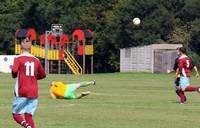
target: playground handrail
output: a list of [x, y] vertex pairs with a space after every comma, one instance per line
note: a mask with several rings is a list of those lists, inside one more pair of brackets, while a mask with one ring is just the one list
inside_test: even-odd
[[73, 64], [78, 68], [76, 69], [80, 69], [80, 74], [82, 75], [83, 74], [83, 70], [81, 66], [79, 64], [74, 57], [68, 50], [64, 50], [65, 54], [70, 58], [68, 59], [71, 59]]

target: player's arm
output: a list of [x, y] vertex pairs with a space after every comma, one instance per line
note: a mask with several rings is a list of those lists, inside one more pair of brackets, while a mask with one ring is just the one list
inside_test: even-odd
[[193, 68], [194, 68], [196, 75], [194, 76], [199, 77], [199, 74], [198, 69], [195, 65]]
[[19, 68], [19, 62], [17, 58], [15, 58], [14, 61], [12, 69], [12, 77], [15, 78], [17, 77]]
[[50, 89], [50, 95], [52, 99], [63, 99], [63, 96], [61, 96], [54, 94]]
[[38, 80], [42, 79], [46, 77], [46, 74], [44, 69], [41, 63], [39, 63], [38, 71], [37, 78]]
[[52, 99], [56, 99], [57, 98], [55, 94], [50, 90], [52, 89], [49, 90], [50, 94], [50, 95]]
[[176, 71], [175, 77], [178, 78], [180, 74], [179, 68], [177, 68]]
[[193, 68], [195, 71], [196, 75], [194, 76], [199, 77], [199, 74], [198, 69], [195, 62], [190, 58], [191, 59], [191, 63], [193, 63]]
[[183, 67], [184, 66], [182, 61], [179, 61], [178, 66], [179, 73], [182, 71]]
[[178, 58], [179, 60], [178, 56], [175, 60], [174, 66], [173, 67], [173, 71], [174, 69], [175, 73], [178, 68]]

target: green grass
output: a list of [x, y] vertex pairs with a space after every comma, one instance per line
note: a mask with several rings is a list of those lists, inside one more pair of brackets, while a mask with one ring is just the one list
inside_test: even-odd
[[[39, 105], [34, 117], [37, 128], [199, 128], [200, 121], [199, 118], [200, 95], [196, 93], [187, 93], [188, 101], [186, 105], [180, 105], [173, 89], [173, 74], [161, 74], [139, 73], [114, 73], [112, 74], [100, 74], [80, 76], [64, 75], [49, 75], [46, 79], [39, 82]], [[49, 83], [54, 80], [59, 81], [63, 81], [68, 83], [92, 80], [96, 78], [97, 84], [95, 87], [90, 87], [79, 90], [80, 91], [86, 90], [88, 89], [92, 91], [91, 95], [79, 100], [52, 100], [49, 96]], [[0, 86], [0, 128], [20, 128], [13, 120], [11, 114], [11, 108], [14, 84], [15, 80], [12, 79], [10, 74], [0, 74], [1, 83]], [[196, 86], [200, 83], [200, 79], [192, 77], [192, 81], [191, 84]]]

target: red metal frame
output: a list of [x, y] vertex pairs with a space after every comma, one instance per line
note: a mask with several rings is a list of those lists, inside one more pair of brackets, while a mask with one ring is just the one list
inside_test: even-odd
[[[53, 35], [52, 34], [48, 35], [47, 39], [48, 37], [48, 42], [50, 42], [50, 40], [52, 44], [55, 45], [57, 44], [56, 37]], [[40, 37], [40, 44], [43, 45], [45, 44], [45, 34], [42, 34]]]
[[61, 35], [59, 43], [60, 46], [63, 46], [65, 44], [69, 45], [70, 42], [69, 41], [68, 35], [66, 34], [62, 34], [64, 35]]
[[27, 37], [28, 36], [29, 37], [30, 35], [30, 38], [32, 41], [37, 39], [37, 35], [35, 29], [31, 28], [32, 29], [28, 29]]
[[74, 43], [76, 39], [75, 39], [77, 36], [78, 40], [79, 41], [85, 41], [85, 36], [83, 30], [79, 29], [76, 29], [72, 34], [72, 40]]

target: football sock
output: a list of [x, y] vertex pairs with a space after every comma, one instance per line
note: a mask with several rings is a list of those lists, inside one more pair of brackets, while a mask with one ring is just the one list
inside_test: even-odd
[[180, 97], [180, 103], [184, 103], [185, 99], [185, 95], [183, 91], [180, 91], [179, 95]]
[[76, 99], [78, 99], [82, 98], [82, 95], [81, 94], [77, 94], [76, 97]]
[[80, 87], [86, 87], [90, 85], [94, 85], [94, 81], [89, 81], [91, 82], [80, 82]]
[[26, 127], [28, 124], [23, 118], [20, 114], [13, 114], [13, 117], [15, 121], [19, 124], [24, 127]]
[[184, 96], [184, 102], [186, 102], [186, 97], [184, 91], [182, 91], [182, 92]]
[[31, 127], [32, 128], [34, 128], [34, 122], [31, 114], [27, 113], [25, 113], [25, 119], [27, 122]]
[[89, 90], [88, 92], [83, 92], [75, 97], [77, 98], [75, 99], [79, 99], [90, 94]]
[[[187, 100], [185, 94], [184, 94], [185, 97], [184, 97], [184, 100], [186, 102]], [[183, 92], [184, 93], [184, 92]]]
[[199, 87], [189, 86], [185, 88], [185, 91], [191, 92], [194, 91], [198, 91]]

